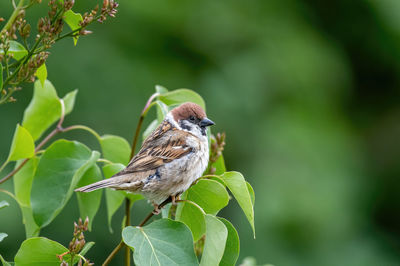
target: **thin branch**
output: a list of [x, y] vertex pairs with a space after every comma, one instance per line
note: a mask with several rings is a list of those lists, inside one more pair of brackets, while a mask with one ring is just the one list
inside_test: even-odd
[[[39, 144], [35, 149], [34, 155], [35, 154], [36, 155], [45, 144], [56, 135], [59, 133], [62, 133], [77, 129], [82, 129], [87, 131], [93, 134], [96, 138], [100, 140], [100, 136], [92, 129], [88, 127], [80, 125], [75, 125], [64, 128], [62, 126], [63, 120], [64, 122], [65, 112], [65, 107], [64, 102], [61, 98], [60, 100], [61, 108], [61, 114], [59, 122], [57, 124], [56, 128], [47, 135]], [[0, 180], [0, 184], [4, 183], [5, 182], [18, 172], [30, 159], [31, 158], [26, 158], [20, 165], [3, 178]]]
[[[129, 226], [130, 224], [130, 212], [131, 202], [129, 198], [126, 198], [125, 203], [125, 227]], [[126, 245], [125, 249], [125, 264], [126, 266], [130, 266], [130, 250], [129, 246]]]
[[102, 266], [106, 266], [110, 263], [113, 258], [125, 244], [122, 240], [121, 241], [118, 245], [110, 254], [107, 258], [102, 265]]
[[24, 9], [23, 7], [24, 3], [27, 0], [20, 0], [19, 4], [15, 8], [11, 16], [7, 22], [4, 26], [2, 30], [1, 30], [2, 32], [9, 29], [14, 22], [20, 11]]
[[132, 146], [130, 158], [133, 158], [134, 152], [135, 154], [135, 149], [138, 141], [141, 128], [143, 121], [147, 113], [147, 112], [151, 106], [151, 103], [154, 99], [156, 97], [160, 94], [158, 93], [153, 93], [155, 94], [151, 95], [146, 104], [142, 112], [137, 125], [135, 134], [132, 142]]

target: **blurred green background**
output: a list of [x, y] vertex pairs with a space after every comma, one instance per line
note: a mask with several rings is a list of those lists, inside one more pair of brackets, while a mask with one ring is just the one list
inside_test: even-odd
[[[221, 213], [238, 228], [241, 241], [240, 261], [247, 256], [256, 257], [258, 264], [271, 263], [275, 265], [400, 265], [400, 0], [341, 0], [335, 1], [299, 0], [201, 0], [155, 0], [139, 1], [121, 0], [117, 18], [91, 28], [95, 34], [81, 38], [75, 48], [71, 40], [63, 40], [52, 48], [48, 63], [48, 79], [52, 81], [61, 96], [75, 88], [79, 89], [74, 111], [66, 118], [65, 125], [86, 124], [101, 134], [116, 134], [131, 140], [141, 110], [157, 83], [171, 89], [186, 87], [198, 91], [206, 100], [208, 116], [216, 122], [213, 132], [227, 132], [225, 156], [228, 169], [242, 172], [254, 187], [256, 194], [255, 214], [257, 239], [253, 239], [250, 227], [237, 204], [233, 203]], [[6, 159], [15, 126], [20, 121], [32, 94], [32, 85], [28, 84], [15, 95], [19, 102], [0, 106], [0, 162]], [[113, 219], [114, 234], [107, 230], [105, 201], [94, 222], [93, 232], [87, 234], [87, 239], [97, 243], [87, 255], [99, 265], [118, 242], [123, 209]], [[0, 199], [7, 199], [12, 206], [1, 210], [0, 231], [9, 235], [0, 245], [0, 252], [8, 261], [12, 259], [25, 236], [18, 205], [2, 193]], [[42, 231], [41, 235], [68, 245], [73, 229], [72, 222], [78, 218], [77, 204], [74, 198], [53, 223]], [[96, 149], [100, 148], [88, 133], [75, 132], [61, 137], [76, 138]], [[132, 217], [135, 224], [151, 209], [143, 202], [135, 205]], [[29, 10], [27, 18], [33, 21], [47, 12], [46, 2]], [[96, 4], [96, 0], [76, 1], [75, 11], [86, 11]], [[1, 0], [0, 16], [7, 18], [11, 13], [11, 1]], [[122, 264], [122, 253], [112, 264]], [[7, 182], [2, 188], [12, 189], [12, 182]]]

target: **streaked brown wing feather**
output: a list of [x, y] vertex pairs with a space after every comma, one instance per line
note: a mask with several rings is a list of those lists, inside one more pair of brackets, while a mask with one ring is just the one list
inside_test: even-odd
[[175, 159], [177, 159], [191, 152], [192, 150], [186, 143], [185, 138], [183, 134], [191, 134], [180, 131], [179, 134], [175, 134], [177, 129], [167, 122], [165, 120], [144, 142], [139, 152], [131, 161], [125, 169], [117, 175], [121, 175], [138, 172], [148, 171], [159, 167], [166, 163], [170, 162]]

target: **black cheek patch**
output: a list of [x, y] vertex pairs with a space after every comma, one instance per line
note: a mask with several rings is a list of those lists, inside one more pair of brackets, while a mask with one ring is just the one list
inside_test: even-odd
[[183, 120], [180, 121], [180, 126], [181, 128], [186, 130], [191, 131], [192, 127], [189, 125], [183, 122], [185, 121]]

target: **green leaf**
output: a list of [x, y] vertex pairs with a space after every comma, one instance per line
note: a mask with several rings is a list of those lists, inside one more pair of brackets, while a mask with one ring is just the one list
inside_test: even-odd
[[246, 185], [250, 195], [252, 203], [253, 208], [254, 208], [255, 200], [255, 194], [253, 189], [251, 185], [246, 180]]
[[142, 135], [143, 141], [156, 129], [159, 123], [157, 119], [153, 120], [145, 130]]
[[5, 233], [0, 233], [0, 242], [5, 238], [9, 235]]
[[[65, 12], [63, 18], [72, 31], [74, 31], [80, 28], [81, 27], [80, 24], [83, 20], [82, 15], [78, 13], [73, 12], [72, 10], [69, 10]], [[73, 38], [74, 40], [74, 45], [76, 45], [79, 36], [77, 36]]]
[[224, 186], [218, 182], [214, 180], [206, 179], [202, 179], [197, 182], [197, 184], [193, 186], [188, 190], [187, 194], [186, 199], [194, 202], [198, 204], [206, 213], [211, 214], [216, 214], [223, 208], [228, 204], [229, 199], [229, 195]]
[[45, 63], [44, 63], [37, 69], [35, 74], [41, 83], [42, 86], [44, 86], [44, 84], [47, 78], [47, 69]]
[[3, 266], [11, 266], [11, 264], [9, 262], [5, 261], [3, 257], [0, 255], [0, 261], [1, 261]]
[[69, 114], [72, 110], [74, 106], [75, 102], [76, 95], [78, 91], [77, 89], [74, 90], [66, 94], [63, 98], [64, 103], [65, 107], [65, 115]]
[[[102, 191], [101, 190], [97, 190], [90, 193], [76, 193], [80, 212], [80, 216], [84, 221], [88, 216], [89, 220], [88, 226], [90, 232], [92, 227], [93, 220], [100, 206], [101, 201]], [[76, 187], [81, 187], [101, 180], [102, 176], [100, 168], [95, 164], [87, 170], [81, 178]]]
[[158, 123], [160, 123], [162, 122], [169, 111], [168, 106], [164, 103], [162, 101], [156, 100], [155, 103], [156, 103], [157, 111], [157, 117]]
[[25, 230], [26, 238], [39, 236], [40, 230], [40, 228], [36, 223], [33, 216], [32, 208], [30, 206], [26, 206], [20, 205], [23, 218], [23, 222], [25, 226]]
[[155, 91], [161, 94], [164, 93], [168, 92], [168, 90], [164, 87], [160, 85], [156, 85], [155, 87]]
[[[21, 169], [13, 178], [14, 186], [14, 190], [15, 196], [21, 208], [23, 218], [23, 222], [25, 226], [26, 236], [27, 237], [37, 236], [39, 232], [39, 228], [34, 221], [30, 203], [30, 198], [33, 179], [36, 171], [39, 160], [37, 157], [32, 157]], [[23, 160], [17, 161], [16, 167], [18, 167]]]
[[205, 110], [205, 103], [203, 99], [200, 95], [193, 91], [188, 89], [178, 89], [176, 90], [164, 93], [158, 96], [159, 101], [160, 100], [169, 106], [172, 105], [178, 105], [187, 102], [191, 102], [195, 103], [199, 105]]
[[193, 239], [189, 229], [182, 223], [168, 219], [167, 219], [159, 219], [148, 225], [143, 227], [134, 227], [130, 226], [125, 228], [122, 233], [123, 241], [134, 250], [133, 256], [135, 264], [139, 266], [144, 265], [155, 265], [159, 266], [164, 265], [198, 265], [198, 262], [194, 252]]
[[[111, 224], [112, 220], [112, 218], [115, 213], [121, 205], [123, 203], [125, 196], [122, 192], [123, 191], [118, 191], [107, 188], [106, 189], [105, 193], [106, 197], [107, 213], [108, 219], [108, 223], [110, 232], [113, 232]], [[120, 171], [125, 168], [125, 166], [121, 164], [108, 164], [103, 167], [103, 173], [105, 178], [109, 178]]]
[[[245, 180], [241, 173], [237, 172], [227, 172], [220, 176], [225, 182], [242, 209], [253, 230], [254, 237], [255, 237], [254, 216], [254, 211], [251, 198], [250, 192], [247, 185]], [[254, 195], [254, 190], [253, 193]]]
[[36, 81], [34, 85], [34, 92], [33, 97], [29, 105], [25, 110], [22, 124], [24, 128], [28, 130], [31, 134], [35, 142], [43, 133], [46, 130], [56, 121], [60, 118], [61, 110], [61, 105], [55, 89], [50, 81], [46, 80], [44, 86], [41, 85], [40, 81]]
[[51, 145], [43, 154], [41, 158], [33, 181], [31, 195], [31, 203], [34, 219], [36, 223], [39, 227], [43, 227], [49, 224], [58, 214], [63, 208], [72, 194], [74, 189], [84, 173], [95, 164], [99, 157], [99, 153], [95, 151], [91, 152], [86, 146], [78, 142], [73, 142], [65, 140], [58, 140]]
[[9, 206], [9, 203], [7, 201], [3, 200], [1, 201], [0, 202], [0, 209], [4, 208]]
[[21, 159], [29, 158], [33, 156], [34, 156], [34, 152], [35, 148], [33, 139], [29, 132], [23, 127], [18, 124], [17, 124], [16, 128], [12, 142], [10, 152], [7, 160], [10, 161], [15, 161]]
[[[16, 41], [11, 40], [10, 42], [9, 40], [10, 47], [7, 53], [7, 54], [11, 54], [14, 59], [19, 60], [26, 56], [28, 53], [28, 52], [24, 47], [23, 45]], [[2, 49], [0, 49], [0, 54], [4, 54], [4, 50]]]
[[193, 236], [194, 242], [197, 242], [204, 234], [206, 230], [205, 217], [205, 213], [201, 207], [196, 204], [189, 202], [181, 202], [178, 206], [176, 212], [176, 220], [182, 222], [188, 226], [191, 231]]
[[[56, 256], [64, 253], [68, 251], [68, 249], [60, 244], [56, 242], [46, 238], [42, 237], [37, 237], [33, 238], [29, 238], [23, 242], [15, 257], [15, 264], [18, 265], [43, 266], [56, 266], [60, 265], [60, 259]], [[70, 261], [70, 256], [71, 255], [67, 254], [62, 258], [66, 261]]]
[[221, 260], [219, 265], [222, 266], [227, 266], [236, 265], [237, 260], [239, 256], [240, 248], [240, 243], [238, 234], [236, 230], [232, 224], [227, 220], [223, 218], [218, 218], [220, 221], [224, 223], [228, 231], [228, 234], [225, 247], [224, 254]]
[[207, 214], [205, 218], [206, 222], [206, 238], [203, 252], [200, 264], [205, 266], [212, 265], [219, 265], [220, 262], [223, 256], [227, 238], [228, 234], [228, 231], [224, 223], [219, 220], [215, 216]]
[[130, 154], [131, 152], [131, 148], [128, 142], [123, 138], [118, 136], [112, 135], [104, 135], [103, 137], [102, 135], [100, 142], [104, 158], [114, 163], [120, 163], [126, 165], [129, 163]]

